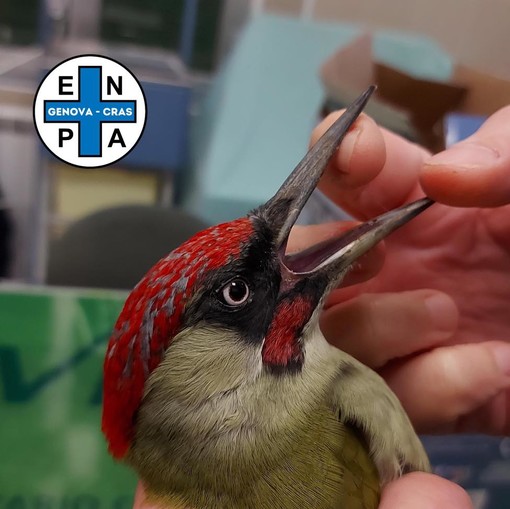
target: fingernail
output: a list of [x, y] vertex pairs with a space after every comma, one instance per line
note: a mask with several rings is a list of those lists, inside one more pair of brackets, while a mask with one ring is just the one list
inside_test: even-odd
[[497, 344], [492, 346], [492, 350], [494, 354], [495, 360], [497, 365], [503, 374], [510, 376], [510, 345], [501, 344]]
[[346, 135], [342, 141], [341, 147], [339, 151], [338, 164], [339, 168], [342, 173], [349, 173], [350, 165], [351, 160], [356, 147], [357, 142], [360, 136], [362, 129], [359, 127], [353, 127]]
[[442, 332], [441, 339], [447, 339], [456, 330], [458, 319], [458, 312], [455, 304], [449, 296], [439, 293], [435, 293], [425, 299], [425, 304], [429, 311], [434, 327], [434, 332]]
[[493, 165], [501, 155], [496, 150], [477, 143], [465, 142], [450, 148], [433, 156], [425, 162], [425, 165], [446, 165], [467, 168], [476, 168]]

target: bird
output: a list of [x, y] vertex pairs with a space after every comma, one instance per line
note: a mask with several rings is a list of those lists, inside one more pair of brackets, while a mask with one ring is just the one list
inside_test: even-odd
[[160, 507], [176, 509], [376, 509], [382, 487], [406, 472], [431, 470], [427, 454], [398, 398], [377, 373], [343, 351], [328, 344], [319, 327], [319, 317], [327, 295], [338, 285], [357, 259], [385, 237], [433, 204], [427, 197], [385, 213], [350, 230], [298, 252], [286, 252], [290, 231], [339, 144], [361, 113], [375, 87], [371, 87], [358, 97], [308, 152], [272, 198], [246, 216], [199, 232], [153, 266], [128, 296], [107, 346], [104, 364], [102, 427], [111, 456], [132, 466], [144, 486], [148, 501]]

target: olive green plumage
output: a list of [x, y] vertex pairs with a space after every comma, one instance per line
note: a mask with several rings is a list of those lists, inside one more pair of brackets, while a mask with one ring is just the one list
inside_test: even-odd
[[144, 399], [137, 418], [137, 433], [127, 460], [138, 470], [150, 499], [164, 506], [193, 509], [285, 509], [309, 507], [320, 509], [375, 509], [378, 504], [380, 484], [398, 477], [403, 470], [428, 470], [428, 461], [422, 447], [397, 399], [379, 376], [343, 352], [328, 345], [316, 326], [308, 332], [305, 342], [306, 356], [301, 372], [276, 376], [266, 371], [260, 360], [260, 350], [256, 346], [249, 348], [231, 332], [196, 328], [185, 330], [176, 337], [163, 362], [150, 377]]

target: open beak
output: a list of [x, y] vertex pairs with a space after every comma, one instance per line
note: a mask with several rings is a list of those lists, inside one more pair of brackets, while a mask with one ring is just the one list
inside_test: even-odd
[[432, 200], [425, 198], [388, 212], [374, 219], [370, 220], [339, 236], [322, 242], [297, 253], [286, 256], [285, 252], [290, 231], [308, 199], [316, 187], [324, 171], [348, 130], [359, 116], [375, 88], [371, 86], [352, 103], [343, 114], [328, 130], [307, 153], [276, 193], [258, 212], [264, 216], [274, 229], [281, 263], [290, 277], [324, 273], [328, 273], [331, 279], [335, 279], [333, 274], [341, 275], [361, 256], [392, 232], [403, 225], [433, 204]]

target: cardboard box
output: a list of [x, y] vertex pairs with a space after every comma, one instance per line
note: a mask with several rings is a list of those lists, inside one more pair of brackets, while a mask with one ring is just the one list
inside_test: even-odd
[[469, 114], [484, 115], [488, 116], [505, 106], [510, 105], [510, 81], [494, 76], [460, 64], [455, 67], [453, 82], [457, 83], [466, 88], [468, 92], [462, 102], [459, 106], [458, 111]]
[[346, 105], [364, 89], [371, 84], [376, 84], [378, 89], [374, 98], [365, 109], [378, 123], [435, 152], [442, 150], [445, 145], [444, 118], [450, 112], [459, 112], [474, 115], [488, 116], [506, 105], [510, 104], [510, 82], [460, 64], [454, 67], [451, 79], [442, 81], [418, 78], [380, 62], [375, 61], [372, 50], [372, 37], [367, 34], [343, 47], [325, 61], [321, 69], [321, 78], [327, 98], [322, 111], [323, 115]]

